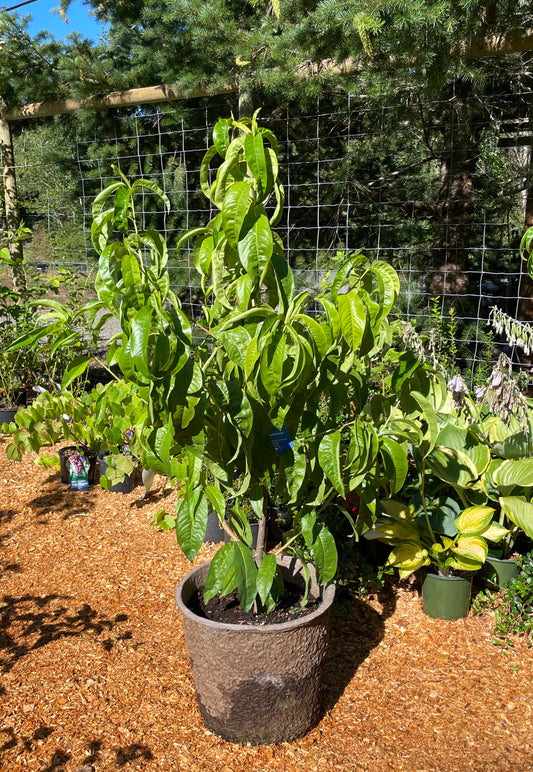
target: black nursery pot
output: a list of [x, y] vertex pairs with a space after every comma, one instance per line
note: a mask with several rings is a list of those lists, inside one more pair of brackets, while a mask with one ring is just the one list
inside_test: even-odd
[[[116, 483], [109, 488], [109, 492], [116, 492], [124, 494], [131, 493], [137, 484], [137, 469], [130, 475], [126, 475], [123, 481]], [[110, 455], [108, 451], [100, 451], [98, 454], [98, 463], [100, 476], [104, 476], [109, 465], [106, 460], [106, 456]]]
[[[69, 466], [69, 457], [78, 452], [78, 448], [75, 446], [66, 446], [58, 451], [60, 463], [60, 478], [62, 483], [70, 485], [71, 482]], [[89, 484], [94, 484], [96, 479], [97, 457], [96, 453], [91, 452], [87, 456], [90, 466], [89, 465], [88, 480]]]
[[[218, 543], [223, 541], [228, 543], [230, 540], [230, 535], [220, 526], [218, 516], [216, 512], [211, 512], [208, 516], [206, 531], [204, 542], [209, 542]], [[250, 528], [252, 535], [252, 546], [255, 550], [257, 543], [259, 528], [259, 523], [257, 522], [250, 523]]]
[[12, 423], [18, 408], [16, 407], [8, 407], [0, 406], [0, 427], [5, 423]]

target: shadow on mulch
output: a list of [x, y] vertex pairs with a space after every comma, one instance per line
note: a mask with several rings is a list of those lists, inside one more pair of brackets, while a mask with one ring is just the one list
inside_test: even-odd
[[383, 610], [379, 613], [367, 603], [356, 597], [338, 597], [333, 606], [331, 616], [330, 638], [324, 694], [324, 711], [331, 710], [343, 693], [359, 667], [383, 638], [385, 633], [385, 620], [392, 616], [396, 607], [396, 596], [394, 587], [387, 586], [377, 594]]
[[[17, 511], [13, 509], [2, 509], [0, 512], [0, 525], [7, 525], [11, 523], [17, 515]], [[4, 534], [0, 534], [0, 545], [5, 541], [7, 541], [11, 535], [7, 530]]]
[[78, 515], [80, 511], [80, 507], [84, 508], [90, 505], [96, 497], [97, 490], [73, 491], [67, 486], [57, 486], [53, 491], [45, 493], [35, 497], [28, 502], [29, 506], [33, 509], [37, 518], [41, 518], [37, 522], [44, 525], [48, 522], [45, 518], [52, 510], [56, 512], [61, 512], [63, 520], [67, 520], [71, 517]]
[[28, 595], [17, 597], [7, 595], [3, 597], [0, 606], [0, 671], [9, 672], [20, 659], [29, 653], [59, 639], [71, 637], [78, 637], [86, 633], [99, 634], [106, 632], [110, 635], [99, 643], [110, 652], [118, 641], [132, 639], [131, 630], [125, 630], [122, 624], [129, 619], [125, 614], [120, 614], [111, 619], [100, 614], [88, 604], [83, 604], [78, 610], [70, 610], [67, 606], [70, 596], [51, 594], [43, 597]]
[[[17, 734], [12, 727], [1, 727], [0, 733], [7, 735], [4, 742], [0, 744], [0, 753], [20, 746], [27, 752], [35, 751], [39, 741], [44, 741], [54, 733], [55, 727], [43, 726], [38, 728], [30, 735], [26, 736]], [[138, 760], [150, 761], [154, 759], [154, 755], [148, 746], [140, 743], [133, 743], [127, 746], [116, 748], [115, 752], [115, 763], [118, 768], [123, 767], [132, 762]], [[94, 740], [89, 743], [87, 756], [81, 761], [81, 766], [77, 768], [79, 772], [93, 772], [96, 767], [92, 766], [100, 761], [103, 748], [103, 743], [99, 740]], [[72, 758], [72, 753], [61, 748], [56, 748], [51, 757], [48, 765], [41, 767], [40, 772], [60, 772]]]

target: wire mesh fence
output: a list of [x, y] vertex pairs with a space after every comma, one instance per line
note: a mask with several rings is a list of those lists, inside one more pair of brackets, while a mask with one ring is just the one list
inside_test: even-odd
[[[518, 248], [524, 225], [525, 208], [533, 196], [532, 159], [531, 91], [523, 88], [513, 93], [493, 87], [481, 98], [454, 89], [441, 100], [427, 100], [408, 90], [376, 98], [339, 93], [323, 96], [304, 111], [292, 105], [263, 110], [260, 118], [279, 138], [280, 173], [286, 190], [284, 217], [277, 229], [300, 286], [316, 287], [350, 250], [362, 249], [368, 257], [389, 261], [399, 273], [403, 285], [398, 311], [423, 329], [434, 324], [437, 308], [445, 325], [453, 306], [460, 365], [471, 373], [487, 355], [489, 309], [495, 304], [514, 317], [533, 318], [532, 287], [521, 263]], [[50, 137], [41, 126], [26, 126], [17, 138], [16, 161], [23, 190], [29, 190], [37, 170], [44, 182], [41, 189], [24, 203], [30, 215], [33, 204], [35, 234], [31, 257], [38, 265], [74, 263], [84, 270], [96, 260], [89, 238], [92, 200], [116, 175], [113, 164], [131, 180], [144, 176], [159, 185], [172, 203], [168, 213], [147, 190], [139, 194], [138, 213], [143, 228], [153, 227], [164, 233], [169, 244], [171, 281], [190, 314], [201, 314], [199, 284], [189, 246], [177, 253], [172, 247], [183, 230], [204, 224], [213, 216], [210, 203], [200, 191], [199, 170], [216, 119], [237, 111], [236, 99], [229, 96], [96, 114], [65, 123], [62, 147], [50, 148]], [[507, 345], [496, 340], [496, 351]]]

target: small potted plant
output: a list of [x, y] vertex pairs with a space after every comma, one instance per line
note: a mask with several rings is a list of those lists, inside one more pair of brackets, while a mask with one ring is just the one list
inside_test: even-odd
[[[90, 392], [81, 391], [78, 395], [68, 390], [54, 393], [47, 391], [42, 392], [30, 406], [19, 408], [16, 415], [16, 426], [11, 427], [11, 441], [6, 450], [7, 457], [19, 461], [26, 452], [40, 453], [41, 448], [55, 445], [62, 441], [68, 444], [59, 450], [59, 469], [62, 482], [80, 490], [95, 482], [97, 453], [101, 446], [102, 438], [96, 415], [96, 408], [103, 389], [97, 389]], [[55, 461], [46, 454], [40, 462], [53, 467]]]
[[[381, 539], [394, 546], [388, 563], [397, 567], [402, 578], [427, 565], [442, 577], [454, 572], [467, 573], [467, 579], [471, 582], [472, 573], [482, 568], [483, 575], [488, 576], [495, 568], [497, 584], [505, 584], [512, 577], [503, 575], [503, 566], [488, 553], [500, 548], [500, 556], [506, 557], [519, 535], [533, 536], [533, 507], [531, 500], [533, 485], [533, 460], [530, 456], [531, 444], [531, 418], [529, 408], [509, 375], [502, 374], [502, 360], [495, 366], [487, 388], [478, 390], [477, 400], [470, 395], [462, 378], [457, 375], [450, 380], [447, 398], [441, 405], [433, 404], [434, 441], [428, 446], [411, 446], [411, 478], [404, 490], [402, 502], [385, 502], [381, 516], [366, 536]], [[423, 586], [423, 608], [430, 609], [430, 603], [424, 595], [438, 583], [428, 575]], [[463, 606], [460, 615], [467, 613], [469, 593], [465, 585]], [[511, 575], [516, 575], [516, 563], [509, 560]]]

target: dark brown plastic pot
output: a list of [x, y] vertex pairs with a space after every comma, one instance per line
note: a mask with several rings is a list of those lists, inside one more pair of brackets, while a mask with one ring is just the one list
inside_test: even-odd
[[[313, 596], [322, 598], [320, 605], [306, 616], [288, 622], [260, 626], [220, 623], [197, 616], [186, 605], [197, 590], [203, 590], [209, 566], [207, 562], [189, 572], [176, 589], [176, 603], [183, 616], [185, 635], [199, 707], [207, 728], [227, 740], [238, 743], [269, 744], [292, 740], [302, 736], [315, 726], [321, 715], [322, 697], [329, 629], [329, 613], [335, 592], [333, 584], [321, 589], [314, 580], [311, 591]], [[303, 583], [301, 564], [295, 559], [284, 557], [278, 559], [286, 580]]]

